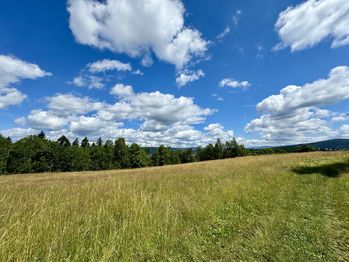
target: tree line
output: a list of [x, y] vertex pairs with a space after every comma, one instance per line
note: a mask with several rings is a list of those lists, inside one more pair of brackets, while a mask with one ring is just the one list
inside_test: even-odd
[[247, 150], [234, 139], [223, 143], [218, 139], [216, 143], [194, 149], [173, 149], [162, 145], [154, 150], [147, 148], [143, 148], [139, 145], [135, 143], [128, 145], [124, 138], [119, 138], [114, 141], [108, 140], [104, 141], [100, 137], [96, 143], [90, 143], [87, 137], [80, 141], [76, 138], [72, 143], [67, 137], [63, 135], [56, 141], [47, 139], [44, 132], [41, 132], [37, 135], [31, 135], [14, 142], [10, 138], [6, 138], [0, 135], [0, 174], [38, 173], [45, 172], [97, 171], [100, 170], [123, 169], [137, 168], [155, 166], [161, 166], [210, 160], [239, 157], [249, 154], [249, 150]]

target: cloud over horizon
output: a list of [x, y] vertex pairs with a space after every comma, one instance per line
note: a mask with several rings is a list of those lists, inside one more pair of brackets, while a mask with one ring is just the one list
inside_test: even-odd
[[293, 144], [326, 139], [340, 135], [340, 133], [331, 126], [331, 120], [340, 117], [344, 118], [342, 114], [323, 109], [322, 107], [336, 104], [342, 101], [349, 99], [349, 67], [345, 66], [340, 66], [331, 70], [327, 79], [320, 79], [302, 86], [289, 85], [280, 90], [280, 94], [267, 97], [256, 106], [257, 110], [262, 114], [261, 117], [253, 120], [246, 125], [246, 131], [252, 133], [259, 133], [263, 139], [272, 144]]
[[[202, 124], [206, 121], [206, 117], [213, 114], [215, 110], [200, 107], [194, 103], [193, 98], [185, 97], [176, 97], [170, 94], [164, 94], [158, 91], [136, 93], [131, 85], [116, 84], [109, 92], [115, 96], [116, 102], [111, 104], [94, 100], [88, 97], [79, 97], [72, 94], [59, 94], [45, 99], [47, 109], [40, 109], [32, 110], [28, 116], [17, 119], [17, 124], [24, 127], [3, 130], [2, 134], [18, 138], [28, 133], [32, 134], [45, 129], [49, 138], [57, 138], [63, 133], [70, 138], [89, 136], [93, 140], [101, 136], [107, 139], [115, 139], [119, 137], [125, 137], [128, 142], [136, 142], [146, 146], [156, 146], [163, 144], [178, 147], [191, 147], [207, 143], [214, 142], [217, 138], [226, 139], [232, 139], [233, 131], [225, 131], [223, 126], [219, 124], [210, 124], [202, 131], [196, 130], [195, 125]], [[138, 122], [138, 128], [125, 128], [124, 121], [131, 121]]]

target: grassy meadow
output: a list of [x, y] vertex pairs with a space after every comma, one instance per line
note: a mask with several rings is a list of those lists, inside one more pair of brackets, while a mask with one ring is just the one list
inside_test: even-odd
[[173, 166], [121, 171], [0, 176], [0, 261], [349, 261], [349, 152], [333, 152], [278, 155], [240, 158]]

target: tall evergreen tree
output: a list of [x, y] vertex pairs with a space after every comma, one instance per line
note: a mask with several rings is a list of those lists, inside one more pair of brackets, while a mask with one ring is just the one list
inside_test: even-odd
[[107, 165], [107, 169], [112, 169], [119, 168], [119, 166], [116, 166], [113, 160], [114, 156], [114, 146], [113, 141], [109, 140], [107, 140], [104, 145], [105, 157], [105, 161]]
[[130, 166], [130, 161], [129, 148], [126, 143], [124, 138], [120, 138], [116, 140], [114, 145], [113, 160], [114, 166], [117, 168], [129, 168]]
[[73, 141], [72, 146], [75, 147], [79, 147], [79, 139], [77, 138]]
[[180, 163], [188, 163], [195, 162], [195, 154], [194, 154], [192, 149], [188, 149], [180, 151], [179, 155], [180, 159]]
[[99, 137], [97, 141], [97, 146], [101, 147], [102, 145], [103, 147], [103, 141], [101, 137]]
[[81, 142], [81, 147], [84, 148], [90, 147], [89, 141], [87, 137], [85, 137]]
[[137, 144], [133, 143], [130, 147], [129, 151], [130, 155], [130, 167], [133, 168], [138, 168], [150, 166], [151, 160], [149, 155]]
[[42, 131], [38, 134], [38, 138], [42, 139], [46, 139], [46, 135], [45, 135], [44, 131]]
[[224, 146], [219, 138], [218, 138], [216, 143], [214, 147], [214, 154], [213, 158], [216, 159], [222, 159], [224, 155]]

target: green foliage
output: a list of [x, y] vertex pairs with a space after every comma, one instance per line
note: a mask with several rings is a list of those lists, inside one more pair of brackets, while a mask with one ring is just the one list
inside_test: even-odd
[[163, 166], [168, 165], [179, 164], [180, 162], [180, 157], [178, 152], [173, 150], [169, 147], [164, 147], [166, 146], [161, 145], [152, 156], [152, 161], [154, 166]]
[[230, 141], [228, 141], [224, 144], [218, 139], [215, 145], [211, 144], [210, 144], [204, 148], [199, 148], [198, 151], [198, 157], [199, 161], [212, 160], [228, 158], [232, 158], [244, 156], [249, 154], [248, 152], [243, 145], [241, 145], [234, 139]]
[[75, 147], [79, 147], [79, 139], [77, 138], [73, 141], [72, 146]]
[[124, 138], [120, 138], [115, 141], [113, 153], [113, 162], [115, 167], [118, 168], [129, 168], [130, 166], [130, 160], [129, 149]]
[[181, 150], [179, 153], [179, 157], [180, 163], [191, 163], [196, 161], [196, 155], [193, 151], [192, 149], [187, 149], [185, 150]]
[[90, 151], [91, 159], [91, 170], [97, 171], [98, 170], [105, 170], [109, 169], [109, 162], [110, 162], [107, 158], [107, 156], [105, 148], [101, 146], [93, 146], [95, 147], [91, 147]]
[[133, 143], [130, 147], [129, 149], [130, 159], [130, 167], [132, 168], [136, 168], [147, 167], [151, 165], [151, 159], [148, 153], [143, 150], [138, 144]]
[[71, 148], [71, 155], [70, 153], [71, 159], [71, 171], [87, 171], [91, 169], [91, 163], [92, 163], [90, 154], [89, 150], [85, 150], [84, 148], [78, 147], [74, 147], [76, 148]]
[[55, 150], [55, 144], [45, 139], [41, 138], [37, 136], [29, 136], [22, 139], [13, 144], [13, 145], [9, 151], [6, 166], [6, 171], [9, 173], [22, 173], [45, 172], [51, 172], [53, 168], [56, 159]]
[[0, 135], [0, 174], [1, 174], [5, 173], [6, 165], [8, 159], [10, 148], [11, 150], [12, 143], [11, 139], [7, 138], [4, 137]]
[[152, 166], [162, 166], [199, 161], [219, 159], [243, 156], [248, 153], [243, 146], [239, 144], [234, 140], [223, 143], [218, 139], [215, 145], [210, 144], [203, 148], [198, 148], [195, 154], [192, 149], [173, 149], [162, 145], [150, 154], [150, 149], [143, 149], [137, 144], [127, 145], [124, 138], [119, 138], [114, 142], [108, 139], [104, 144], [102, 138], [91, 144], [86, 136], [82, 141], [80, 145], [77, 137], [72, 144], [67, 137], [63, 135], [55, 142], [47, 140], [45, 134], [42, 130], [37, 136], [29, 136], [18, 141], [12, 144], [11, 140], [0, 136], [0, 174], [47, 172], [55, 172], [86, 171], [90, 170], [94, 171], [116, 169], [136, 168]]
[[69, 140], [63, 135], [64, 136], [62, 136], [57, 140], [60, 147], [64, 148], [72, 146], [71, 145], [71, 144]]
[[84, 148], [86, 148], [90, 146], [89, 141], [87, 137], [86, 137], [82, 140], [81, 145], [81, 147]]
[[314, 147], [310, 145], [303, 145], [299, 147], [298, 146], [296, 151], [299, 152], [315, 152], [317, 149]]

